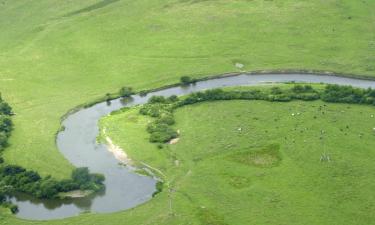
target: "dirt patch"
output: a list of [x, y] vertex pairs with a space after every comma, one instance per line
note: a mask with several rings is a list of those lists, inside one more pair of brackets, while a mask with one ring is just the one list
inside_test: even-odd
[[178, 142], [180, 138], [173, 138], [175, 139], [171, 139], [169, 142], [169, 144], [173, 145], [174, 144], [178, 143]]
[[131, 164], [131, 160], [122, 148], [114, 144], [110, 137], [106, 136], [105, 135], [106, 131], [104, 128], [103, 132], [105, 139], [107, 143], [107, 147], [108, 151], [110, 151], [115, 157], [118, 160], [122, 163], [126, 164]]

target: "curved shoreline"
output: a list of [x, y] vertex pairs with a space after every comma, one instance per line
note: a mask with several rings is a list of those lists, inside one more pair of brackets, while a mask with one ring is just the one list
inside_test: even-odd
[[[298, 74], [302, 76], [306, 75], [329, 76], [341, 78], [350, 78], [358, 80], [375, 81], [375, 76], [349, 74], [329, 71], [317, 70], [298, 70], [290, 69], [292, 70], [284, 69], [278, 70], [260, 70], [237, 72], [232, 72], [222, 73], [218, 75], [210, 74], [212, 75], [202, 75], [202, 77], [196, 79], [197, 82], [211, 80], [221, 78], [238, 76], [239, 75], [265, 75], [269, 74], [276, 75], [291, 75]], [[70, 109], [60, 117], [60, 126], [64, 120], [70, 115], [82, 109], [87, 108], [96, 104], [101, 103], [106, 101], [105, 96], [99, 98], [91, 100], [76, 106]], [[143, 90], [149, 93], [166, 89], [168, 88], [177, 87], [181, 85], [181, 83], [172, 83], [160, 87]], [[110, 95], [114, 95], [109, 99], [111, 101], [116, 99], [121, 98], [117, 93], [110, 93]], [[59, 127], [61, 128], [56, 131], [56, 135], [62, 130], [62, 126]], [[139, 91], [135, 93], [135, 94], [139, 94]]]
[[94, 101], [89, 104], [83, 104], [71, 110], [62, 117], [61, 129], [56, 133], [56, 143], [59, 150], [72, 165], [77, 166], [87, 166], [91, 171], [104, 174], [106, 178], [106, 191], [100, 195], [94, 196], [85, 203], [74, 201], [68, 204], [55, 203], [59, 206], [52, 208], [44, 201], [40, 201], [43, 206], [35, 207], [32, 200], [14, 200], [20, 207], [19, 217], [27, 219], [43, 220], [50, 219], [57, 219], [75, 216], [82, 212], [89, 210], [93, 212], [104, 213], [114, 212], [124, 210], [135, 207], [146, 202], [150, 199], [155, 189], [156, 180], [149, 177], [140, 176], [132, 172], [132, 170], [118, 164], [120, 163], [109, 150], [106, 145], [96, 142], [96, 139], [99, 134], [98, 122], [100, 118], [126, 106], [132, 106], [146, 103], [150, 97], [157, 95], [167, 96], [174, 95], [184, 95], [203, 90], [223, 87], [246, 86], [254, 86], [271, 82], [275, 83], [292, 82], [319, 83], [327, 83], [345, 85], [351, 85], [364, 88], [370, 87], [375, 88], [375, 79], [370, 80], [366, 79], [345, 77], [332, 74], [326, 74], [270, 73], [259, 74], [242, 73], [238, 72], [218, 75], [199, 79], [194, 85], [182, 87], [178, 84], [173, 84], [150, 90], [147, 96], [133, 95], [131, 102], [123, 102], [121, 98], [114, 99], [109, 102], [102, 102]]
[[[278, 74], [283, 75], [287, 75], [300, 74], [301, 76], [306, 75], [329, 76], [341, 78], [350, 78], [360, 80], [375, 81], [375, 77], [367, 75], [359, 75], [335, 72], [330, 71], [301, 69], [303, 70], [285, 69], [281, 69], [279, 70], [258, 70], [238, 72], [232, 72], [222, 73], [218, 75], [213, 74], [209, 75], [206, 74], [201, 77], [196, 79], [197, 82], [223, 78], [228, 77], [232, 77], [244, 74], [247, 75], [262, 75], [271, 74], [276, 75]], [[89, 107], [106, 101], [105, 96], [95, 99], [91, 100], [76, 106], [70, 109], [60, 117], [60, 125], [59, 129], [55, 132], [55, 141], [57, 141], [57, 137], [58, 133], [64, 129], [62, 123], [69, 115], [73, 114], [78, 111]], [[160, 87], [143, 90], [147, 93], [158, 91], [174, 87], [177, 87], [181, 85], [181, 83], [172, 83]], [[116, 93], [109, 93], [113, 96], [107, 99], [111, 101], [117, 99], [122, 97]], [[139, 94], [139, 91], [134, 94]]]

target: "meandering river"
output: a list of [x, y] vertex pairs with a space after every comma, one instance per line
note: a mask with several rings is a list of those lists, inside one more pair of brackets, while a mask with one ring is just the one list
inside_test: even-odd
[[166, 96], [177, 95], [184, 95], [203, 90], [223, 87], [238, 86], [252, 86], [271, 82], [276, 83], [293, 81], [298, 82], [335, 84], [344, 85], [350, 85], [363, 88], [375, 88], [375, 81], [326, 75], [286, 74], [272, 74], [252, 75], [242, 74], [240, 75], [217, 78], [198, 82], [194, 85], [186, 87], [172, 87], [150, 93], [146, 96], [142, 97], [138, 95], [132, 96], [132, 101], [125, 101], [121, 99], [112, 100], [109, 105], [105, 102], [94, 105], [88, 108], [82, 109], [68, 116], [63, 122], [64, 130], [58, 133], [57, 138], [57, 145], [62, 154], [76, 167], [88, 167], [91, 172], [102, 173], [106, 178], [105, 183], [106, 189], [102, 192], [92, 196], [80, 199], [62, 200], [40, 200], [24, 195], [18, 195], [11, 199], [13, 203], [17, 204], [19, 208], [19, 212], [16, 216], [24, 219], [43, 220], [64, 218], [78, 215], [87, 211], [99, 213], [109, 213], [129, 209], [141, 204], [151, 199], [154, 191], [156, 180], [133, 173], [130, 169], [120, 164], [110, 152], [104, 144], [97, 143], [96, 139], [99, 134], [98, 123], [101, 117], [105, 116], [114, 111], [126, 106], [138, 105], [146, 103], [151, 96], [158, 95]]

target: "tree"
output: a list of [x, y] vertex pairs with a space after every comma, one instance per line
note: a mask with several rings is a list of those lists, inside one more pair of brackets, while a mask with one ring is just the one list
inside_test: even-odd
[[192, 78], [188, 76], [182, 76], [180, 79], [180, 80], [183, 85], [187, 85], [193, 82]]
[[53, 179], [46, 179], [42, 181], [40, 187], [40, 196], [37, 196], [43, 198], [48, 198], [49, 199], [55, 197], [58, 192], [57, 186], [58, 184], [58, 182]]
[[90, 180], [90, 176], [89, 171], [87, 167], [80, 167], [82, 168], [77, 168], [72, 172], [72, 176], [71, 176], [73, 180], [79, 184], [83, 184], [89, 182]]
[[12, 108], [5, 102], [1, 101], [0, 104], [0, 113], [6, 115], [11, 115], [12, 113]]
[[132, 87], [122, 87], [119, 92], [120, 96], [123, 97], [130, 97], [133, 93], [134, 95], [133, 89]]
[[10, 132], [12, 128], [12, 122], [10, 117], [8, 116], [0, 115], [0, 132], [10, 133]]

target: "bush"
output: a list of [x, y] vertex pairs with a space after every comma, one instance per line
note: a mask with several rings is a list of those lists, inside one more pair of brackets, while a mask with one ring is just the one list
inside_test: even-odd
[[180, 79], [181, 84], [186, 85], [188, 85], [195, 82], [195, 80], [188, 76], [182, 76]]
[[119, 95], [122, 97], [129, 97], [133, 94], [134, 94], [132, 87], [122, 87], [119, 92]]
[[147, 128], [147, 130], [150, 134], [150, 142], [155, 143], [165, 143], [178, 136], [177, 132], [172, 128], [166, 124], [164, 123], [151, 123]]
[[317, 93], [300, 93], [302, 94], [297, 94], [293, 95], [293, 99], [297, 99], [301, 100], [308, 101], [318, 100], [320, 97], [321, 96]]
[[156, 184], [156, 189], [154, 193], [153, 192], [152, 197], [154, 197], [158, 194], [162, 192], [164, 184], [162, 183], [164, 182], [158, 181]]
[[179, 96], [173, 95], [169, 97], [168, 96], [167, 101], [171, 103], [176, 102], [179, 100], [178, 97]]
[[268, 95], [267, 100], [270, 101], [286, 102], [288, 102], [292, 100], [291, 96], [286, 94], [279, 94], [277, 95]]
[[152, 96], [148, 101], [148, 103], [152, 104], [159, 103], [167, 103], [167, 99], [163, 96]]
[[80, 189], [80, 185], [72, 180], [70, 179], [64, 179], [66, 180], [61, 180], [57, 186], [58, 191], [61, 192], [68, 192], [72, 190], [75, 190]]
[[310, 92], [314, 92], [314, 90], [311, 85], [295, 85], [291, 90], [293, 91], [291, 92], [298, 93], [303, 93]]
[[12, 113], [12, 109], [9, 105], [9, 104], [5, 102], [1, 99], [0, 100], [0, 114], [7, 115], [11, 115]]
[[51, 179], [45, 179], [41, 182], [40, 187], [40, 192], [38, 192], [37, 197], [42, 198], [52, 198], [56, 196], [58, 192], [58, 188], [57, 187], [58, 183], [56, 180], [49, 178]]
[[142, 97], [147, 96], [148, 92], [147, 90], [141, 90], [139, 93], [140, 96]]
[[4, 132], [0, 132], [0, 150], [1, 150], [7, 146], [8, 142], [8, 135]]
[[16, 214], [19, 210], [17, 205], [11, 204], [10, 204], [9, 208], [12, 214]]
[[73, 181], [79, 184], [83, 184], [89, 182], [90, 180], [90, 176], [89, 171], [87, 167], [80, 167], [82, 168], [77, 168], [73, 170], [71, 177], [72, 177]]
[[271, 90], [271, 94], [274, 95], [278, 95], [283, 93], [280, 87], [272, 87]]
[[162, 115], [158, 120], [157, 118], [156, 123], [159, 123], [160, 125], [160, 123], [169, 125], [173, 125], [175, 122], [175, 121], [172, 114], [166, 114]]
[[366, 96], [368, 96], [373, 93], [372, 92], [372, 91], [360, 89], [358, 88], [354, 88], [350, 86], [328, 85], [327, 85], [321, 97], [323, 101], [329, 102], [350, 103], [365, 103], [366, 101]]

